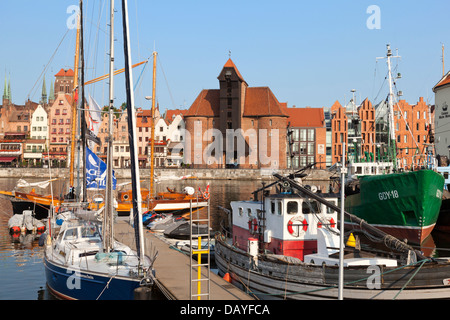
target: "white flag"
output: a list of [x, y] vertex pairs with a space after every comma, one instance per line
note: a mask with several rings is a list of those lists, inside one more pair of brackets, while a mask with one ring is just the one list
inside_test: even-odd
[[102, 119], [101, 114], [101, 110], [99, 106], [95, 100], [90, 96], [89, 97], [89, 105], [88, 107], [90, 111], [89, 114], [90, 123], [89, 126], [90, 131], [96, 136], [98, 135], [99, 129], [101, 125]]

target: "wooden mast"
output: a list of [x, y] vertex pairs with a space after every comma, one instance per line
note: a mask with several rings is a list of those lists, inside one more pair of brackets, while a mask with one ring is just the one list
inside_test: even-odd
[[154, 195], [154, 155], [155, 121], [155, 111], [156, 89], [156, 65], [157, 53], [155, 50], [153, 53], [153, 77], [152, 100], [152, 109], [151, 113], [152, 117], [151, 136], [151, 155], [150, 159], [151, 163], [150, 182], [150, 197], [151, 199]]
[[76, 128], [77, 120], [76, 122], [77, 116], [76, 118], [77, 110], [77, 102], [75, 98], [77, 96], [78, 86], [78, 79], [79, 59], [80, 37], [80, 17], [78, 16], [76, 39], [75, 57], [74, 68], [74, 80], [72, 106], [72, 128], [71, 139], [70, 162], [70, 187], [74, 187], [74, 160], [75, 156]]

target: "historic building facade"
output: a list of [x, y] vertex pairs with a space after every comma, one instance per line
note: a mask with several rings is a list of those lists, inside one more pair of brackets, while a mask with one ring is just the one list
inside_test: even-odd
[[269, 87], [249, 87], [232, 60], [230, 58], [222, 69], [218, 77], [219, 83], [219, 89], [210, 89], [202, 90], [185, 115], [186, 130], [185, 159], [188, 164], [194, 167], [221, 168], [252, 168], [256, 169], [273, 168], [286, 168], [286, 136], [288, 115]]

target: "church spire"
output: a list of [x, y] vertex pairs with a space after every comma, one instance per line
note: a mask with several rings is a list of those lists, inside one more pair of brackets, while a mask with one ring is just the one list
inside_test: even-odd
[[4, 87], [3, 100], [9, 100], [8, 97], [8, 92], [7, 77], [5, 73], [5, 82]]
[[41, 103], [42, 105], [47, 104], [47, 91], [46, 89], [45, 74], [43, 80], [42, 92], [41, 99]]
[[53, 79], [51, 82], [50, 91], [48, 99], [49, 100], [49, 104], [53, 104], [52, 103], [55, 99], [54, 90], [54, 86]]
[[11, 76], [9, 77], [8, 86], [8, 99], [11, 103], [12, 100], [11, 87], [10, 83], [11, 81]]

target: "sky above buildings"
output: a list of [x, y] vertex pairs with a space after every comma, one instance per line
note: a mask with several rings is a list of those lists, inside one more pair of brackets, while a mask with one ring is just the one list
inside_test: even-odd
[[[151, 58], [147, 66], [134, 69], [133, 74], [136, 85], [136, 104], [146, 109], [152, 107], [145, 96], [151, 96], [152, 84], [152, 50], [158, 51], [157, 70], [157, 99], [161, 110], [177, 108], [189, 108], [201, 90], [219, 88], [217, 77], [230, 56], [249, 86], [269, 86], [280, 102], [287, 102], [289, 107], [329, 107], [337, 100], [343, 104], [348, 103], [355, 88], [357, 103], [368, 97], [374, 104], [385, 99], [387, 92], [385, 60], [377, 62], [376, 57], [385, 56], [387, 43], [402, 57], [393, 61], [394, 71], [403, 74], [397, 82], [397, 89], [403, 91], [403, 98], [412, 105], [422, 96], [429, 103], [434, 104], [433, 87], [442, 77], [442, 43], [450, 50], [450, 28], [447, 22], [450, 2], [445, 0], [417, 1], [333, 0], [317, 1], [270, 1], [262, 0], [168, 1], [128, 0], [133, 64]], [[4, 75], [11, 79], [11, 89], [14, 103], [23, 104], [28, 97], [35, 102], [40, 100], [44, 73], [48, 91], [53, 76], [62, 68], [73, 68], [76, 31], [73, 25], [73, 7], [79, 4], [78, 0], [0, 1], [1, 48], [0, 53], [0, 87], [3, 91]], [[108, 73], [108, 36], [109, 0], [84, 0], [85, 33], [86, 81]], [[124, 68], [121, 14], [121, 1], [116, 1], [115, 47], [117, 69]], [[100, 105], [107, 105], [108, 82], [102, 81], [86, 88]], [[125, 102], [125, 77], [121, 75], [115, 78], [116, 106]], [[450, 52], [446, 63], [450, 68]]]

